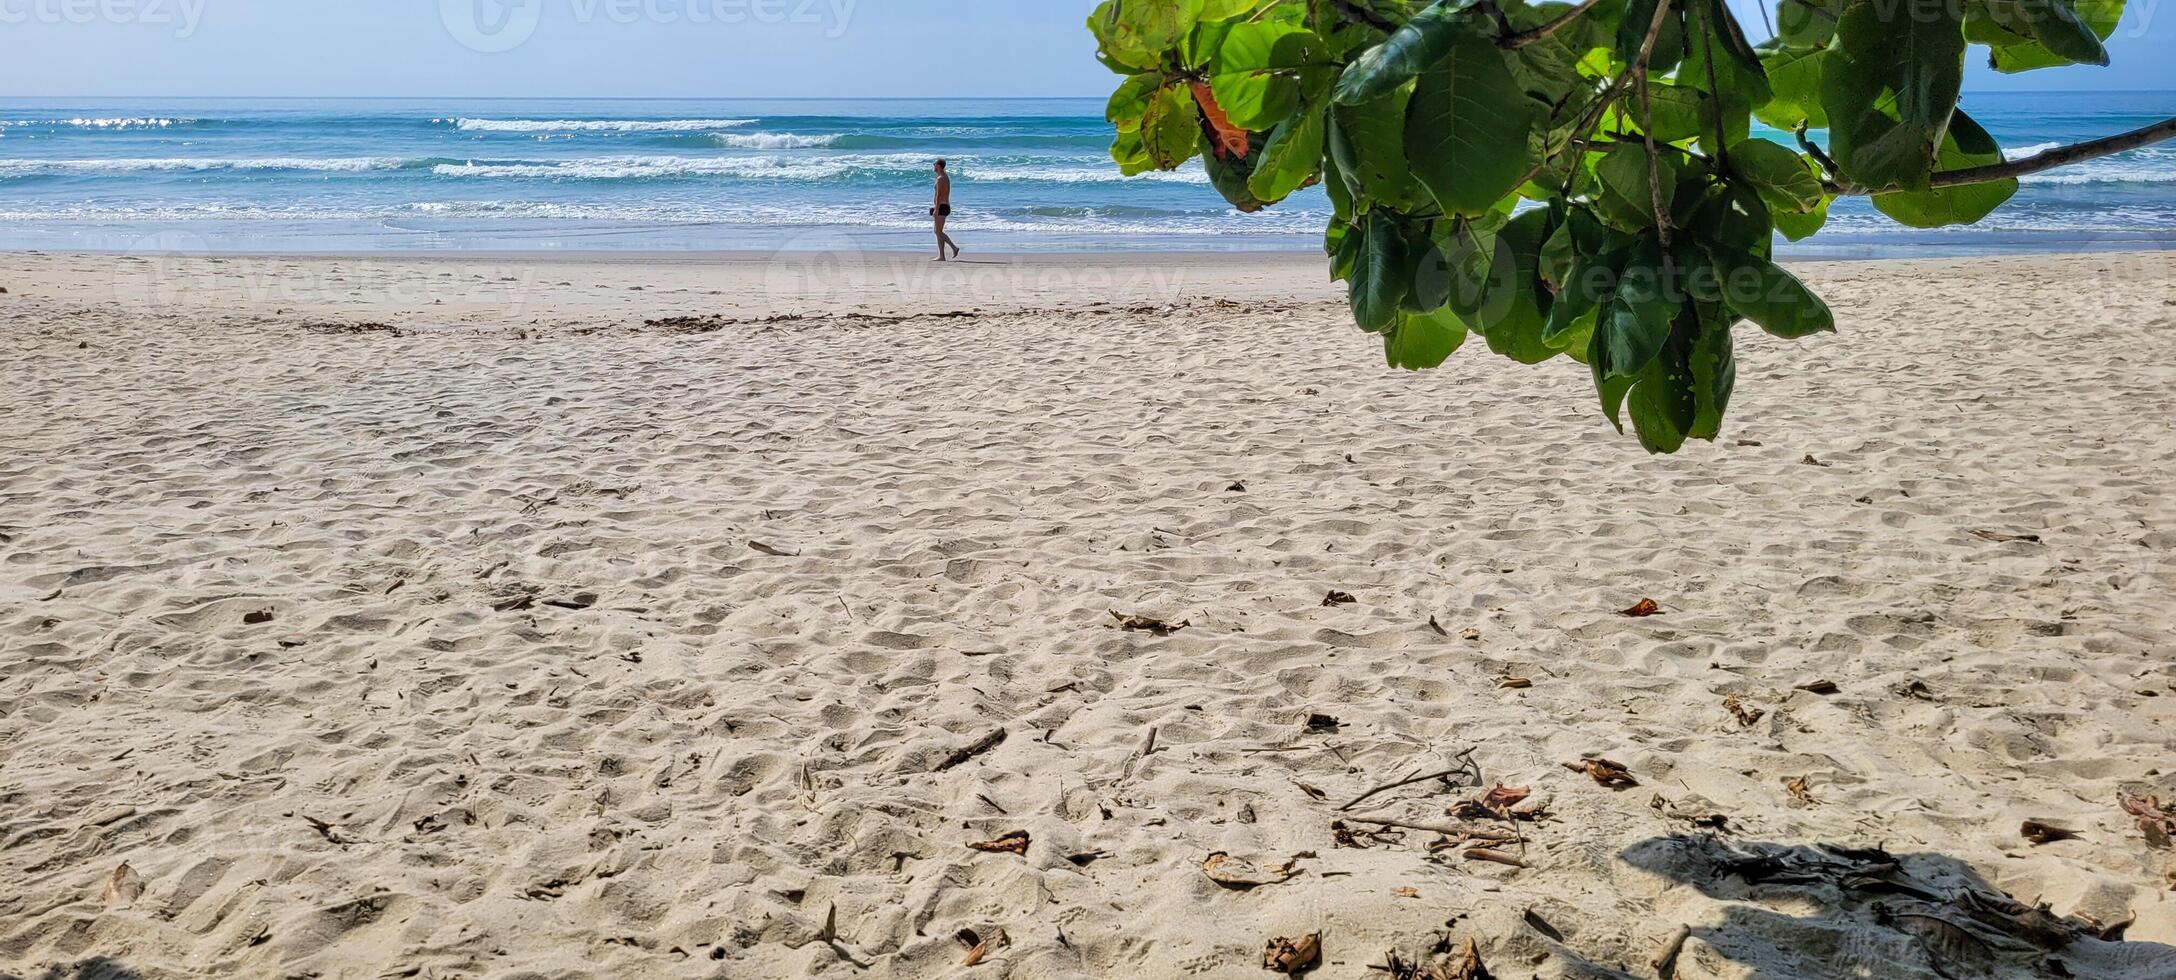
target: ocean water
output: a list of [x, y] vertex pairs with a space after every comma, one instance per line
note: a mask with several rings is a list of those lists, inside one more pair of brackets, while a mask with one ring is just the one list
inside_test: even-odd
[[[1314, 249], [1330, 208], [1319, 190], [1306, 191], [1272, 211], [1242, 216], [1220, 200], [1197, 165], [1181, 172], [1123, 179], [1104, 153], [1111, 137], [1099, 100], [641, 101], [122, 100], [0, 101], [0, 249], [133, 251], [736, 250], [804, 247], [925, 248], [932, 159], [949, 157], [955, 176], [954, 234], [972, 250], [1159, 249]], [[2164, 144], [2030, 179], [2017, 199], [1979, 227], [1919, 233], [1887, 223], [1862, 200], [1839, 203], [1828, 233], [1785, 251], [1805, 255], [1952, 255], [1984, 252], [2176, 247], [2176, 147]], [[1967, 107], [2015, 154], [2117, 132], [2176, 115], [2176, 92], [1968, 96]]]

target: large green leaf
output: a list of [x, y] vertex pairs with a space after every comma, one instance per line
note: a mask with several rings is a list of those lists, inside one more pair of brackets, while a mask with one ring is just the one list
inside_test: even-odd
[[1197, 153], [1202, 145], [1200, 112], [1194, 97], [1187, 85], [1174, 83], [1159, 90], [1148, 100], [1139, 134], [1147, 156], [1157, 170], [1174, 170]]
[[1695, 420], [1686, 433], [1691, 438], [1712, 440], [1719, 436], [1735, 388], [1736, 376], [1733, 338], [1729, 318], [1702, 310], [1699, 334], [1688, 356], [1696, 402]]
[[1732, 170], [1755, 188], [1772, 210], [1805, 213], [1818, 207], [1827, 195], [1812, 164], [1794, 150], [1770, 141], [1756, 138], [1742, 141], [1730, 147], [1727, 159]]
[[1458, 16], [1473, 4], [1473, 0], [1439, 0], [1415, 16], [1383, 42], [1355, 59], [1344, 72], [1337, 85], [1335, 97], [1339, 103], [1351, 105], [1372, 101], [1385, 95], [1419, 75], [1450, 51], [1459, 36], [1470, 33]]
[[[1875, 195], [1872, 202], [1875, 208], [1898, 222], [1912, 227], [1933, 228], [1977, 222], [2014, 196], [2020, 187], [2016, 179], [2007, 179], [1947, 188]], [[1938, 162], [1941, 171], [1952, 171], [2004, 163], [2005, 157], [1994, 137], [1960, 109], [1945, 135]]]
[[1709, 112], [1701, 118], [1699, 132], [1701, 145], [1712, 153], [1748, 137], [1753, 110], [1771, 100], [1770, 84], [1758, 57], [1720, 0], [1686, 0], [1687, 54], [1677, 74], [1680, 82], [1710, 93]]
[[1250, 152], [1241, 157], [1229, 158], [1213, 152], [1203, 153], [1203, 164], [1214, 188], [1236, 209], [1244, 213], [1255, 213], [1267, 207], [1268, 203], [1252, 192], [1250, 183], [1258, 170], [1265, 148], [1263, 141], [1257, 133], [1250, 137]]
[[1548, 212], [1536, 208], [1514, 218], [1498, 233], [1498, 245], [1492, 261], [1485, 301], [1476, 321], [1493, 352], [1525, 364], [1538, 364], [1561, 352], [1542, 339], [1548, 318], [1543, 302], [1544, 293], [1539, 274], [1540, 252], [1550, 228]]
[[1638, 375], [1658, 355], [1682, 303], [1676, 295], [1664, 253], [1653, 240], [1643, 240], [1629, 255], [1607, 301], [1602, 306], [1595, 336], [1607, 358], [1599, 366], [1609, 377]]
[[[1627, 0], [1615, 40], [1615, 53], [1622, 64], [1629, 66], [1636, 62], [1638, 54], [1652, 25], [1660, 0]], [[1672, 70], [1683, 57], [1685, 38], [1682, 22], [1674, 10], [1665, 16], [1664, 24], [1650, 55], [1649, 67], [1651, 74], [1660, 75]]]
[[1790, 131], [1802, 126], [1822, 130], [1829, 125], [1822, 103], [1823, 72], [1828, 60], [1827, 48], [1784, 48], [1766, 52], [1761, 59], [1771, 87], [1771, 99], [1755, 113], [1761, 121], [1778, 129]]
[[2102, 41], [2109, 37], [2119, 23], [2124, 6], [2122, 0], [1972, 0], [1967, 12], [1966, 35], [1969, 41], [1987, 44], [1992, 50], [1991, 64], [1999, 71], [2014, 72], [2073, 64], [2108, 65], [2108, 56]]
[[1543, 108], [1517, 88], [1500, 49], [1492, 42], [1470, 31], [1457, 31], [1445, 54], [1422, 74], [1411, 97], [1404, 133], [1404, 152], [1409, 168], [1447, 214], [1479, 215], [1490, 210], [1517, 188], [1533, 165], [1528, 136]]
[[1714, 253], [1715, 268], [1720, 275], [1723, 301], [1729, 309], [1778, 337], [1794, 339], [1835, 330], [1834, 318], [1826, 304], [1813, 294], [1794, 276], [1771, 261], [1746, 252], [1715, 248]]
[[1251, 130], [1268, 130], [1293, 114], [1301, 100], [1301, 87], [1295, 75], [1299, 70], [1327, 62], [1321, 38], [1298, 24], [1272, 21], [1230, 24], [1208, 68], [1212, 92], [1235, 126]]
[[1411, 285], [1413, 266], [1404, 232], [1395, 218], [1380, 209], [1367, 215], [1364, 242], [1352, 268], [1350, 284], [1351, 304], [1356, 321], [1362, 329], [1378, 333], [1390, 329], [1396, 322]]
[[1277, 126], [1261, 149], [1259, 161], [1248, 184], [1253, 197], [1274, 204], [1315, 180], [1322, 167], [1327, 123], [1327, 106], [1315, 106], [1294, 116]]
[[1925, 189], [1958, 99], [1963, 76], [1964, 41], [1960, 8], [1950, 3], [1885, 4], [1867, 2], [1852, 7], [1842, 15], [1831, 63], [1823, 73], [1823, 104], [1830, 123], [1831, 155], [1844, 172], [1860, 185], [1873, 188]]
[[[1597, 205], [1604, 217], [1623, 230], [1632, 231], [1656, 227], [1655, 194], [1659, 184], [1662, 209], [1666, 213], [1671, 209], [1679, 180], [1672, 158], [1674, 151], [1665, 151], [1651, 157], [1644, 147], [1626, 143], [1613, 146], [1596, 166], [1595, 175], [1601, 186]], [[1650, 172], [1658, 166], [1661, 172], [1651, 180]]]
[[1692, 366], [1692, 351], [1697, 335], [1697, 319], [1685, 313], [1679, 317], [1657, 355], [1639, 374], [1627, 400], [1627, 408], [1640, 442], [1651, 453], [1664, 454], [1677, 452], [1698, 424], [1700, 401], [1695, 373]]
[[1158, 73], [1145, 73], [1130, 76], [1120, 85], [1107, 103], [1106, 117], [1119, 132], [1136, 132], [1140, 129], [1150, 101], [1164, 84], [1164, 76]]
[[1194, 26], [1201, 8], [1200, 0], [1105, 0], [1090, 17], [1088, 23], [1098, 39], [1104, 55], [1137, 70], [1152, 71], [1164, 66], [1167, 53], [1179, 45]]
[[1406, 163], [1405, 129], [1410, 90], [1401, 89], [1378, 99], [1356, 105], [1336, 105], [1332, 111], [1333, 124], [1329, 136], [1330, 150], [1355, 197], [1369, 199], [1403, 211], [1416, 211], [1429, 199], [1426, 191], [1416, 179]]
[[1413, 370], [1431, 369], [1439, 366], [1466, 341], [1468, 328], [1455, 314], [1446, 309], [1423, 314], [1401, 313], [1392, 329], [1384, 337], [1387, 362], [1392, 367]]

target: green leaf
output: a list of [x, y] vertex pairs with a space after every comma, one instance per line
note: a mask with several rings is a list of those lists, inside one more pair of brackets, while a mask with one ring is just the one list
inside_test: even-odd
[[1108, 57], [1140, 71], [1153, 71], [1163, 67], [1168, 52], [1177, 47], [1193, 27], [1200, 8], [1199, 0], [1107, 0], [1089, 18], [1089, 25], [1101, 44], [1101, 50]]
[[1719, 247], [1713, 250], [1716, 270], [1720, 274], [1722, 299], [1730, 310], [1778, 337], [1794, 339], [1835, 330], [1834, 318], [1826, 304], [1813, 294], [1794, 276], [1769, 260], [1744, 252]]
[[1788, 48], [1809, 49], [1826, 49], [1836, 34], [1836, 26], [1845, 5], [1844, 0], [1780, 0], [1777, 7], [1775, 24], [1776, 34], [1775, 41]]
[[1830, 122], [1831, 156], [1852, 180], [1865, 187], [1925, 190], [1957, 101], [1963, 77], [1964, 42], [1960, 8], [1948, 3], [1902, 4], [1861, 3], [1842, 14], [1831, 64], [1823, 72], [1823, 105]]
[[1384, 332], [1395, 324], [1403, 302], [1411, 287], [1412, 264], [1405, 236], [1396, 219], [1384, 211], [1376, 210], [1367, 215], [1364, 243], [1352, 270], [1350, 284], [1352, 309], [1358, 326], [1370, 332]]
[[[1634, 64], [1652, 24], [1660, 0], [1627, 0], [1615, 42], [1616, 54], [1621, 63], [1627, 66]], [[1685, 37], [1682, 20], [1673, 14], [1667, 15], [1650, 56], [1649, 68], [1652, 74], [1661, 75], [1675, 68], [1684, 55]]]
[[1257, 134], [1250, 134], [1250, 151], [1245, 157], [1228, 159], [1213, 152], [1203, 154], [1204, 167], [1213, 186], [1234, 208], [1244, 213], [1254, 213], [1262, 210], [1269, 205], [1251, 191], [1252, 178], [1257, 174], [1264, 150], [1264, 143]]
[[1758, 138], [1741, 141], [1729, 148], [1728, 164], [1735, 173], [1753, 186], [1772, 210], [1802, 213], [1814, 210], [1827, 196], [1812, 163], [1795, 151], [1777, 143]]
[[1642, 370], [1627, 399], [1627, 407], [1640, 442], [1651, 454], [1676, 453], [1700, 422], [1700, 400], [1691, 359], [1698, 326], [1697, 319], [1689, 315], [1680, 315], [1657, 356]]
[[1543, 341], [1543, 333], [1549, 319], [1542, 304], [1543, 290], [1539, 275], [1540, 253], [1549, 228], [1548, 212], [1536, 208], [1514, 217], [1500, 232], [1489, 276], [1487, 297], [1477, 322], [1492, 351], [1525, 364], [1539, 364], [1561, 352]]
[[[1872, 200], [1874, 208], [1905, 225], [1918, 228], [1933, 228], [1977, 222], [2018, 193], [2019, 181], [2008, 179], [1925, 191], [1901, 192], [1875, 195]], [[1948, 129], [1938, 160], [1939, 170], [1950, 171], [2000, 164], [2006, 159], [1994, 137], [1960, 109]]]
[[1456, 18], [1473, 4], [1473, 0], [1440, 0], [1415, 16], [1381, 43], [1354, 60], [1344, 72], [1337, 85], [1335, 97], [1340, 104], [1354, 105], [1380, 98], [1421, 74], [1451, 50], [1458, 37], [1468, 33]]
[[1601, 363], [1608, 376], [1631, 376], [1643, 371], [1659, 353], [1682, 303], [1672, 293], [1671, 280], [1665, 256], [1653, 240], [1643, 240], [1633, 249], [1600, 313], [1595, 336], [1607, 357]]
[[1699, 326], [1700, 332], [1688, 356], [1696, 402], [1695, 420], [1686, 432], [1689, 437], [1711, 441], [1719, 436], [1735, 386], [1736, 376], [1733, 337], [1729, 318], [1703, 312]]
[[1828, 60], [1826, 49], [1789, 48], [1770, 51], [1763, 55], [1762, 63], [1770, 83], [1772, 93], [1769, 101], [1757, 110], [1757, 116], [1763, 122], [1780, 130], [1793, 131], [1802, 125], [1814, 129], [1827, 129], [1828, 121], [1822, 103], [1823, 73]]
[[1260, 158], [1248, 185], [1253, 196], [1265, 202], [1276, 203], [1316, 179], [1323, 164], [1327, 123], [1327, 106], [1316, 106], [1283, 122], [1272, 132], [1260, 151]]
[[1231, 24], [1209, 66], [1209, 82], [1218, 102], [1235, 125], [1251, 130], [1268, 130], [1296, 112], [1301, 98], [1300, 83], [1292, 74], [1327, 60], [1320, 37], [1296, 24], [1272, 21]]
[[[1604, 217], [1620, 228], [1629, 231], [1657, 227], [1655, 210], [1655, 182], [1650, 179], [1651, 159], [1645, 147], [1631, 144], [1617, 144], [1604, 154], [1594, 172], [1602, 188], [1597, 203]], [[1678, 177], [1671, 159], [1672, 153], [1665, 151], [1652, 160], [1660, 167], [1659, 179], [1662, 209], [1667, 213], [1673, 204]]]
[[1336, 105], [1332, 111], [1333, 126], [1328, 137], [1331, 153], [1355, 198], [1363, 198], [1404, 211], [1417, 211], [1428, 199], [1427, 191], [1416, 181], [1406, 161], [1404, 132], [1410, 91], [1400, 90], [1379, 99], [1357, 105]]
[[1447, 214], [1477, 215], [1488, 211], [1517, 189], [1534, 162], [1528, 137], [1543, 108], [1517, 88], [1498, 46], [1476, 34], [1459, 30], [1444, 55], [1423, 73], [1412, 95], [1404, 131], [1404, 153], [1409, 168]]
[[1464, 323], [1448, 309], [1423, 314], [1401, 313], [1395, 326], [1384, 337], [1388, 366], [1412, 370], [1432, 369], [1439, 366], [1466, 341], [1468, 330]]
[[1967, 13], [1966, 32], [1968, 40], [1988, 44], [1993, 50], [1992, 64], [1997, 70], [2008, 73], [2073, 64], [2108, 65], [2108, 55], [2102, 41], [2112, 34], [2124, 10], [2122, 0], [1974, 0]]
[[1120, 166], [1122, 175], [1129, 177], [1152, 171], [1155, 167], [1146, 150], [1139, 130], [1118, 132], [1110, 151], [1113, 158]]
[[1711, 96], [1710, 112], [1700, 120], [1700, 143], [1711, 153], [1748, 137], [1753, 110], [1771, 100], [1771, 89], [1761, 62], [1719, 0], [1686, 0], [1687, 55], [1677, 74], [1680, 82], [1704, 90]]
[[1202, 142], [1201, 120], [1194, 96], [1185, 84], [1175, 84], [1160, 89], [1149, 99], [1143, 118], [1140, 134], [1147, 157], [1157, 170], [1174, 170], [1199, 152]]
[[1804, 213], [1796, 213], [1788, 211], [1774, 211], [1772, 217], [1777, 231], [1793, 242], [1805, 240], [1820, 231], [1827, 223], [1829, 208], [1835, 197], [1825, 195], [1815, 209]]
[[1119, 132], [1136, 132], [1140, 129], [1150, 101], [1166, 80], [1161, 74], [1147, 73], [1128, 76], [1113, 94], [1107, 105], [1106, 117]]

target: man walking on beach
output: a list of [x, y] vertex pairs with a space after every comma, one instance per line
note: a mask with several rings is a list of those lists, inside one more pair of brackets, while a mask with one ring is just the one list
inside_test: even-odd
[[946, 232], [946, 225], [951, 212], [951, 182], [947, 172], [947, 161], [939, 158], [935, 163], [936, 185], [934, 205], [930, 212], [934, 220], [938, 244], [938, 262], [946, 261], [946, 248], [951, 248], [951, 258], [957, 259], [961, 250]]

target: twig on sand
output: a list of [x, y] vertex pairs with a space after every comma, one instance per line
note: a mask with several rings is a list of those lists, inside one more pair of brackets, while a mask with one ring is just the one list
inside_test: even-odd
[[963, 764], [1003, 743], [1009, 735], [1005, 728], [998, 728], [975, 742], [949, 755], [934, 768], [932, 772], [944, 772]]
[[1650, 962], [1660, 980], [1673, 980], [1677, 973], [1676, 966], [1683, 947], [1691, 935], [1691, 927], [1681, 925], [1665, 940], [1662, 951]]
[[1339, 808], [1339, 812], [1349, 811], [1361, 803], [1381, 793], [1402, 787], [1458, 775], [1472, 774], [1477, 786], [1481, 780], [1479, 772], [1471, 757], [1476, 749], [1469, 748], [1458, 755], [1461, 765], [1455, 768], [1411, 777], [1378, 786], [1367, 791]]
[[1354, 816], [1345, 818], [1354, 822], [1378, 826], [1437, 833], [1452, 837], [1460, 836], [1468, 832], [1463, 828], [1441, 824], [1420, 823], [1389, 819]]

